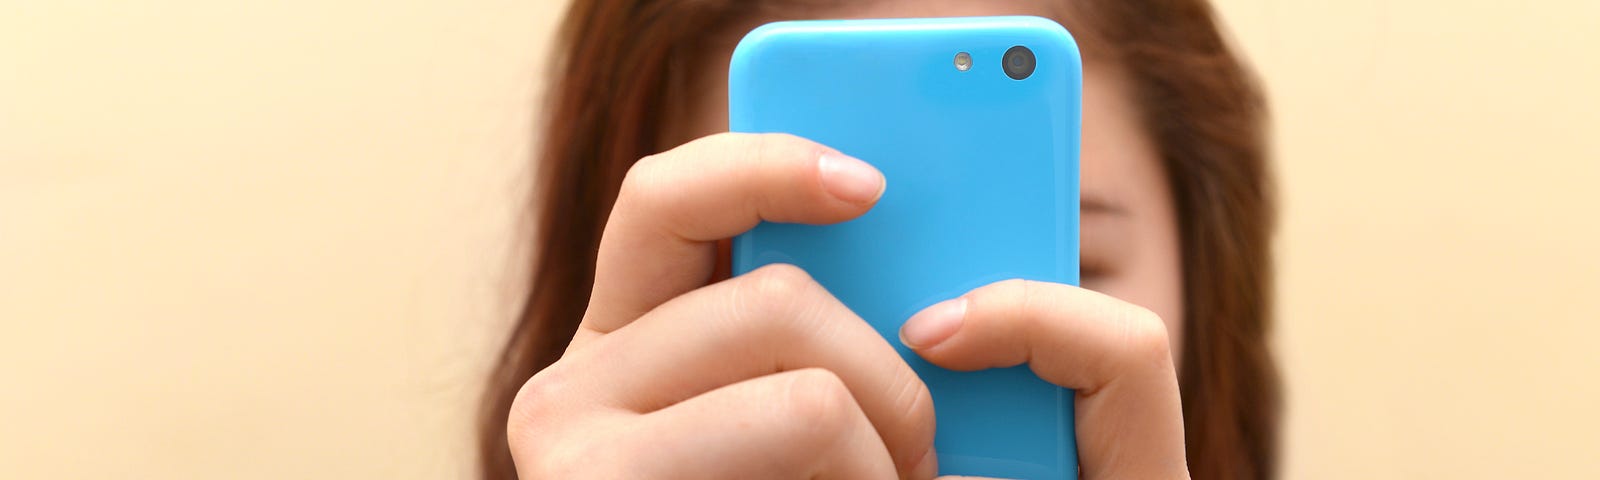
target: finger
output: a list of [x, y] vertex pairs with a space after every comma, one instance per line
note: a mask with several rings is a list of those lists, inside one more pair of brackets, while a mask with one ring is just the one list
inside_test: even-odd
[[586, 392], [605, 406], [642, 412], [657, 410], [724, 385], [781, 371], [814, 367], [829, 370], [841, 378], [885, 442], [900, 472], [910, 472], [930, 452], [934, 431], [933, 404], [926, 387], [888, 342], [797, 268], [789, 265], [772, 265], [677, 297], [624, 328], [596, 340], [590, 347], [570, 353], [560, 365], [589, 372], [571, 379], [574, 391]]
[[667, 300], [708, 282], [714, 263], [714, 241], [735, 236], [765, 220], [794, 223], [834, 223], [864, 214], [883, 192], [884, 178], [875, 168], [816, 143], [791, 135], [726, 133], [695, 140], [670, 151], [641, 160], [628, 173], [601, 240], [590, 303], [574, 344], [616, 329]]
[[641, 454], [636, 473], [639, 478], [727, 478], [731, 479], [762, 478], [882, 479], [896, 477], [896, 467], [877, 432], [840, 378], [825, 370], [812, 368], [781, 372], [728, 385], [643, 416], [640, 424], [627, 437], [649, 445], [618, 445]]
[[972, 370], [1012, 366], [1027, 362], [1036, 374], [1051, 383], [1076, 389], [1077, 434], [1084, 478], [1181, 478], [1187, 475], [1180, 399], [1165, 327], [1160, 318], [1145, 309], [1086, 289], [1052, 283], [1010, 280], [978, 288], [957, 299], [936, 304], [913, 316], [901, 330], [901, 340], [930, 362], [954, 370]]

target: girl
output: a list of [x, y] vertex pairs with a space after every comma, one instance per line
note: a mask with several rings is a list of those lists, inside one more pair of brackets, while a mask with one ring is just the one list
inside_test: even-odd
[[574, 0], [562, 29], [540, 164], [543, 182], [534, 279], [526, 306], [496, 366], [483, 407], [480, 449], [484, 478], [930, 478], [937, 470], [932, 407], [926, 388], [886, 342], [795, 267], [773, 266], [728, 279], [726, 240], [765, 220], [819, 223], [846, 221], [869, 210], [886, 185], [876, 169], [821, 145], [792, 136], [726, 134], [726, 64], [738, 38], [758, 24], [786, 19], [962, 16], [1024, 14], [1055, 18], [1078, 38], [1085, 61], [1082, 163], [1082, 288], [1029, 281], [1000, 281], [930, 307], [909, 319], [899, 339], [929, 361], [953, 369], [979, 369], [1027, 363], [1042, 379], [1075, 389], [1082, 476], [1092, 478], [1268, 478], [1274, 473], [1278, 396], [1268, 347], [1270, 219], [1262, 98], [1242, 64], [1228, 49], [1204, 0]]

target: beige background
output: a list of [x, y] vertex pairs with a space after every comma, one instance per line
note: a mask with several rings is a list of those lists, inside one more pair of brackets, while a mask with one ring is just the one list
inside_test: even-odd
[[[543, 50], [560, 1], [286, 2], [7, 0], [0, 14], [0, 475], [9, 478], [441, 478], [471, 473], [467, 434], [479, 375], [512, 308], [521, 253], [515, 246]], [[1600, 3], [1584, 0], [1537, 2], [1537, 8], [1480, 0], [1302, 2], [1222, 0], [1219, 7], [1268, 84], [1275, 111], [1282, 197], [1279, 351], [1290, 388], [1286, 473], [1293, 478], [1600, 478], [1600, 359], [1593, 344], [1600, 339], [1600, 134]]]

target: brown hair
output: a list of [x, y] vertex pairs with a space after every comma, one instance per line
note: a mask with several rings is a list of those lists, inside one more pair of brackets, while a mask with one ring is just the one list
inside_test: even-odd
[[[1110, 59], [1126, 69], [1133, 94], [1165, 168], [1179, 224], [1185, 313], [1179, 377], [1191, 473], [1197, 479], [1268, 478], [1275, 474], [1279, 402], [1277, 382], [1267, 344], [1271, 291], [1269, 244], [1272, 215], [1266, 160], [1264, 103], [1251, 77], [1222, 37], [1210, 7], [1202, 0], [1098, 0], [1071, 3], [1062, 21], [1083, 43], [1086, 56]], [[559, 359], [587, 307], [600, 234], [625, 172], [638, 159], [655, 152], [673, 106], [667, 96], [682, 85], [680, 66], [705, 56], [708, 35], [754, 17], [762, 3], [737, 0], [573, 0], [560, 33], [539, 164], [542, 183], [532, 284], [523, 310], [490, 377], [481, 408], [479, 454], [484, 479], [515, 478], [506, 437], [507, 415], [516, 392], [533, 374]]]

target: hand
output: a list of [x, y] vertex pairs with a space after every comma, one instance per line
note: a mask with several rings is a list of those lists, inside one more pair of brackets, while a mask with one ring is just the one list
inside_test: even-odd
[[1014, 366], [1025, 363], [1043, 380], [1076, 390], [1076, 429], [1083, 479], [1157, 479], [1188, 478], [1180, 397], [1165, 324], [1153, 312], [1099, 293], [1067, 285], [1011, 279], [981, 287], [958, 298], [935, 304], [914, 315], [901, 329], [901, 340], [930, 362], [946, 368], [965, 371]]
[[935, 419], [928, 390], [892, 346], [797, 268], [778, 264], [707, 286], [713, 271], [716, 241], [740, 234], [762, 221], [828, 223], [848, 220], [866, 212], [883, 192], [884, 177], [870, 166], [808, 141], [785, 135], [717, 134], [640, 161], [629, 171], [602, 237], [589, 309], [564, 357], [528, 380], [514, 401], [507, 429], [513, 457], [521, 478], [931, 478], [936, 469], [931, 451]]

